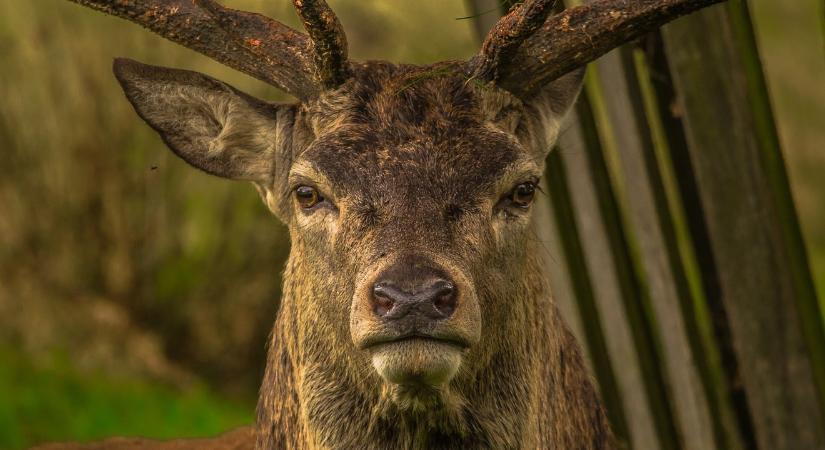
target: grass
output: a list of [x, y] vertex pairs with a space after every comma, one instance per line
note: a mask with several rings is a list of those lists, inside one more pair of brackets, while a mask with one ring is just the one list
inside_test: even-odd
[[215, 435], [238, 426], [251, 423], [254, 407], [219, 398], [202, 386], [194, 386], [183, 390], [142, 380], [114, 378], [102, 373], [82, 374], [73, 368], [65, 357], [54, 358], [48, 365], [38, 366], [10, 350], [0, 350], [0, 449], [21, 449], [41, 442], [65, 440], [91, 441], [110, 436], [138, 436], [162, 439], [178, 437], [201, 437]]

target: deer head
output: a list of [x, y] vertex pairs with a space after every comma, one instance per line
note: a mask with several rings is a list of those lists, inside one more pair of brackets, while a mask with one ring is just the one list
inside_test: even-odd
[[[458, 408], [472, 396], [469, 387], [484, 369], [508, 351], [527, 352], [541, 336], [521, 332], [552, 327], [544, 309], [550, 309], [530, 231], [531, 209], [546, 158], [581, 87], [584, 63], [671, 19], [720, 0], [598, 1], [551, 16], [552, 0], [527, 0], [501, 19], [488, 35], [479, 54], [468, 61], [443, 62], [424, 67], [348, 60], [346, 39], [339, 21], [323, 0], [292, 0], [309, 36], [260, 15], [227, 9], [211, 0], [162, 0], [126, 1], [80, 0], [82, 4], [141, 23], [154, 31], [278, 87], [300, 99], [294, 104], [267, 104], [207, 75], [117, 59], [113, 70], [137, 112], [178, 156], [196, 168], [220, 177], [253, 182], [267, 207], [289, 227], [292, 249], [285, 275], [283, 299], [268, 376], [283, 371], [274, 384], [290, 379], [305, 415], [317, 423], [346, 419], [335, 414], [335, 399], [347, 396], [336, 384], [390, 404], [393, 411]], [[260, 405], [264, 419], [276, 422], [286, 413], [264, 394]], [[500, 368], [501, 373], [524, 373], [521, 361]], [[301, 366], [300, 376], [284, 370]]]

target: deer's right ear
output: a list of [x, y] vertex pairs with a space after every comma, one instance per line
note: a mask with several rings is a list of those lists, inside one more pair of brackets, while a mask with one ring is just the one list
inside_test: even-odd
[[173, 151], [190, 165], [217, 176], [266, 184], [273, 175], [278, 127], [276, 117], [277, 107], [254, 98], [210, 77], [196, 72], [145, 65], [132, 60], [118, 58], [114, 62], [113, 70], [135, 110], [162, 138]]

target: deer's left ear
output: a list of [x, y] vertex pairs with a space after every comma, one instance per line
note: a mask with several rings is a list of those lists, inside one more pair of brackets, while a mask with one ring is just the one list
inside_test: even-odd
[[556, 143], [560, 132], [567, 120], [583, 85], [585, 66], [561, 77], [546, 85], [533, 97], [523, 99], [527, 117], [527, 128], [522, 130], [529, 133], [529, 138], [532, 142], [532, 147], [543, 153], [537, 156], [543, 159]]
[[257, 182], [266, 185], [273, 176], [276, 146], [278, 141], [278, 107], [256, 99], [208, 76], [195, 72], [146, 65], [127, 59], [116, 59], [112, 69], [136, 111], [162, 138], [175, 153], [189, 164], [206, 172], [220, 177]]

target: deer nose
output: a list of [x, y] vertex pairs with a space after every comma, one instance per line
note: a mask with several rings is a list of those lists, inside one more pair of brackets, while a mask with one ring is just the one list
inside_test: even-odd
[[434, 278], [417, 284], [401, 283], [391, 280], [382, 280], [375, 283], [372, 292], [373, 307], [376, 315], [385, 321], [394, 322], [414, 318], [425, 321], [434, 321], [446, 319], [453, 314], [456, 304], [455, 286], [452, 282], [441, 278]]

